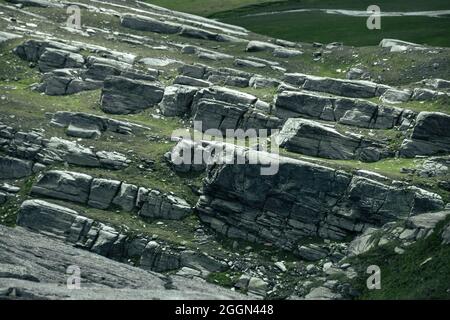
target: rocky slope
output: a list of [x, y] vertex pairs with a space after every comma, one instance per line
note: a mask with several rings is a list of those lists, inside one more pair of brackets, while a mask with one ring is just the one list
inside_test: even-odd
[[[389, 264], [383, 266], [389, 286], [408, 276], [408, 270], [431, 258], [427, 265], [448, 274], [449, 241], [450, 159], [450, 84], [450, 77], [437, 61], [449, 61], [450, 49], [418, 46], [395, 40], [383, 41], [379, 47], [353, 48], [339, 43], [321, 44], [293, 43], [261, 36], [238, 27], [136, 1], [78, 1], [82, 24], [80, 30], [66, 26], [68, 1], [1, 1], [0, 8], [0, 208], [1, 239], [0, 296], [10, 298], [84, 299], [107, 298], [208, 299], [212, 298], [337, 299], [372, 298], [365, 285], [366, 267], [389, 256], [403, 271], [392, 274]], [[449, 298], [448, 278], [438, 276], [437, 284], [424, 281], [424, 290], [416, 292], [417, 297], [428, 297], [426, 287], [435, 286], [435, 298]], [[64, 286], [69, 265], [81, 267], [82, 290], [69, 290]], [[243, 133], [232, 141], [220, 142], [230, 129]], [[206, 155], [199, 163], [183, 163], [197, 154]], [[254, 130], [262, 139], [256, 142], [244, 135]], [[421, 67], [434, 77], [421, 79]], [[192, 141], [188, 136], [204, 133], [200, 140]], [[419, 248], [430, 245], [432, 257]], [[262, 173], [273, 165], [277, 170], [268, 175]]]

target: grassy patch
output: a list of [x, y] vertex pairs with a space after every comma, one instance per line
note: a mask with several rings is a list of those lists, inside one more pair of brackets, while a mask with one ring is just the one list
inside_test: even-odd
[[[441, 223], [436, 227], [436, 231], [429, 238], [419, 241], [412, 245], [401, 255], [394, 253], [394, 247], [389, 245], [380, 247], [358, 257], [351, 259], [351, 263], [357, 268], [359, 276], [355, 282], [356, 286], [362, 294], [359, 298], [362, 299], [450, 299], [450, 246], [441, 244], [442, 240], [440, 235], [443, 227], [450, 219]], [[365, 284], [368, 276], [365, 271], [369, 265], [378, 265], [381, 270], [381, 290], [368, 290]], [[429, 262], [425, 262], [430, 258]]]

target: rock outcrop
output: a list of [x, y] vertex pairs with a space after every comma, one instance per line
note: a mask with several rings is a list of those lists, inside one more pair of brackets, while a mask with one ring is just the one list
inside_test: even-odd
[[210, 129], [218, 130], [224, 133], [228, 129], [270, 129], [277, 128], [280, 123], [279, 118], [269, 115], [270, 109], [269, 104], [260, 100], [252, 95], [238, 91], [222, 87], [213, 87], [200, 90], [195, 96], [192, 106], [192, 116], [194, 121], [202, 122], [202, 131]]
[[366, 128], [385, 129], [389, 129], [401, 124], [407, 116], [412, 117], [415, 115], [398, 108], [378, 105], [369, 101], [358, 99], [331, 97], [321, 95], [302, 91], [282, 91], [275, 99], [275, 109], [274, 114], [281, 119], [285, 119], [299, 117], [329, 121], [335, 121], [344, 124]]
[[285, 76], [284, 81], [288, 83], [302, 88], [305, 90], [329, 93], [332, 94], [346, 97], [361, 98], [373, 98], [381, 95], [391, 87], [385, 85], [381, 85], [373, 82], [360, 80], [347, 80], [314, 76], [298, 73], [287, 73]]
[[[246, 299], [246, 296], [212, 285], [196, 280], [192, 280], [177, 276], [167, 277], [150, 271], [146, 271], [95, 254], [72, 246], [59, 240], [35, 233], [19, 227], [13, 229], [0, 225], [0, 232], [2, 236], [0, 240], [0, 258], [1, 262], [0, 267], [0, 299], [81, 299], [107, 300], [137, 299], [141, 300], [157, 299]], [[81, 290], [72, 290], [68, 287], [60, 284], [68, 282], [68, 272], [70, 265], [80, 269]], [[170, 290], [167, 288], [170, 282]]]
[[206, 276], [211, 272], [223, 271], [227, 269], [227, 264], [200, 252], [170, 246], [164, 243], [150, 240], [143, 236], [135, 236], [122, 233], [111, 227], [86, 217], [71, 209], [40, 200], [28, 200], [23, 203], [19, 211], [17, 221], [18, 225], [77, 246], [78, 247], [121, 262], [134, 261], [139, 261], [138, 265], [144, 269], [159, 272], [164, 272], [179, 269], [184, 266], [199, 270], [201, 275]]
[[429, 155], [448, 154], [450, 151], [450, 130], [448, 129], [450, 126], [450, 116], [444, 113], [432, 112], [421, 112], [417, 117], [415, 126], [409, 138], [404, 140], [400, 150], [400, 155], [404, 157], [413, 157], [419, 155]]
[[393, 153], [388, 150], [386, 145], [372, 140], [367, 139], [360, 135], [352, 134], [345, 134], [341, 133], [334, 128], [325, 125], [315, 121], [302, 119], [288, 119], [280, 132], [277, 136], [277, 142], [280, 146], [285, 148], [290, 151], [301, 153], [306, 155], [332, 159], [341, 159], [346, 160], [351, 159], [355, 159], [367, 162], [374, 162], [389, 156], [393, 156]]
[[[216, 231], [229, 237], [261, 242], [270, 242], [279, 247], [296, 252], [296, 242], [304, 237], [317, 236], [330, 239], [342, 239], [350, 235], [355, 235], [372, 226], [380, 226], [387, 222], [405, 219], [411, 215], [442, 209], [444, 204], [440, 196], [409, 185], [394, 183], [383, 183], [329, 168], [305, 162], [282, 157], [275, 157], [279, 165], [276, 175], [261, 175], [260, 170], [262, 165], [223, 164], [210, 167], [204, 184], [203, 193], [196, 207], [202, 220]], [[259, 163], [267, 163], [265, 156], [249, 149], [246, 153], [246, 159], [264, 159]]]
[[103, 132], [108, 131], [123, 134], [130, 134], [144, 130], [146, 129], [139, 125], [132, 123], [86, 113], [59, 111], [52, 115], [51, 124], [61, 127], [67, 128], [66, 134], [75, 137], [91, 139], [100, 137]]
[[123, 114], [136, 113], [156, 105], [162, 100], [164, 92], [163, 86], [159, 83], [140, 80], [134, 80], [118, 76], [107, 77], [102, 90], [101, 103], [102, 110], [107, 113], [118, 114]]
[[101, 209], [111, 209], [115, 207], [127, 212], [137, 211], [140, 216], [148, 218], [181, 219], [192, 213], [192, 208], [186, 201], [173, 195], [163, 193], [157, 190], [151, 190], [123, 182], [112, 180], [98, 179], [88, 175], [75, 172], [53, 170], [45, 172], [32, 187], [31, 192], [34, 195], [75, 202]]

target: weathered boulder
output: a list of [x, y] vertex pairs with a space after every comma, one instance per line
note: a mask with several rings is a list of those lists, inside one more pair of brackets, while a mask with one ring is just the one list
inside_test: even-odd
[[269, 51], [275, 51], [273, 50], [278, 49], [282, 48], [281, 46], [266, 42], [260, 41], [250, 41], [247, 46], [246, 51], [250, 52]]
[[235, 59], [234, 64], [236, 66], [240, 67], [259, 68], [265, 68], [266, 66], [266, 64], [249, 60], [243, 59]]
[[151, 107], [157, 104], [163, 99], [164, 89], [160, 83], [128, 79], [120, 76], [118, 77], [109, 77], [105, 80], [104, 87], [102, 91], [101, 102], [101, 107], [104, 112], [115, 114], [124, 114], [135, 113]]
[[190, 113], [190, 109], [193, 99], [195, 95], [199, 89], [195, 87], [179, 85], [173, 85], [165, 88], [164, 95], [162, 100], [160, 104], [161, 113], [166, 116], [183, 116]]
[[380, 42], [379, 46], [383, 48], [389, 48], [391, 53], [392, 52], [401, 52], [409, 50], [420, 50], [424, 48], [422, 45], [414, 43], [404, 41], [395, 39], [384, 39]]
[[391, 103], [401, 103], [409, 101], [412, 95], [412, 91], [408, 90], [388, 89], [390, 90], [386, 90], [386, 91], [380, 98], [382, 102]]
[[55, 170], [53, 171], [49, 171], [43, 174], [32, 187], [31, 192], [34, 195], [38, 195], [58, 199], [71, 201], [81, 203], [87, 203], [89, 196], [92, 179], [89, 175], [73, 172], [61, 171]]
[[92, 207], [100, 209], [105, 209], [109, 208], [113, 200], [118, 193], [121, 182], [116, 180], [100, 179], [95, 178], [92, 182], [90, 190], [89, 199], [87, 204]]
[[212, 83], [208, 81], [203, 80], [182, 75], [176, 77], [173, 83], [174, 85], [179, 84], [177, 85], [182, 85], [198, 87], [208, 87], [212, 85]]
[[117, 206], [123, 210], [128, 212], [132, 212], [136, 205], [136, 200], [138, 191], [138, 187], [134, 185], [123, 182], [122, 183], [118, 192], [112, 201], [112, 205], [113, 204]]
[[151, 218], [159, 218], [173, 220], [179, 220], [183, 218], [192, 213], [192, 209], [190, 205], [184, 200], [178, 197], [171, 195], [163, 193], [157, 190], [150, 190], [141, 196], [142, 206], [139, 212], [139, 215], [144, 217]]
[[55, 69], [74, 68], [82, 68], [85, 62], [84, 57], [80, 54], [58, 49], [50, 48], [45, 48], [39, 58], [39, 68], [41, 72], [47, 72]]
[[175, 270], [181, 267], [180, 261], [180, 257], [178, 252], [174, 252], [158, 243], [155, 241], [149, 241], [144, 250], [140, 260], [140, 264], [141, 268], [158, 272], [165, 272]]
[[208, 66], [200, 64], [195, 64], [191, 65], [187, 64], [183, 64], [185, 65], [180, 66], [178, 70], [181, 75], [187, 76], [192, 78], [203, 79], [207, 69], [209, 68]]
[[389, 129], [399, 124], [402, 120], [403, 109], [385, 106], [380, 106], [374, 103], [364, 100], [358, 99], [330, 97], [302, 91], [283, 91], [275, 97], [275, 115], [280, 118], [285, 119], [297, 117], [304, 117], [314, 119], [339, 122], [343, 124], [366, 128]]
[[125, 14], [121, 16], [121, 25], [125, 27], [137, 30], [154, 32], [158, 33], [169, 34], [175, 34], [180, 32], [182, 28], [182, 25], [166, 21], [159, 20], [145, 16], [130, 14]]
[[372, 82], [361, 80], [348, 80], [332, 78], [314, 76], [298, 73], [286, 73], [284, 79], [288, 84], [299, 86], [306, 90], [322, 92], [328, 93], [341, 96], [356, 98], [370, 98], [379, 96], [389, 89], [390, 87]]
[[369, 162], [377, 161], [384, 157], [388, 157], [390, 153], [387, 150], [387, 146], [365, 138], [362, 136], [354, 134], [345, 134], [338, 132], [335, 128], [327, 126], [315, 121], [302, 119], [291, 119], [287, 120], [279, 134], [277, 135], [276, 142], [281, 146], [291, 151], [301, 153], [306, 155], [332, 159], [341, 159], [345, 160], [352, 159], [356, 159]]
[[276, 87], [280, 85], [280, 81], [276, 79], [272, 78], [267, 78], [260, 76], [253, 76], [249, 81], [249, 86], [254, 88], [256, 89], [263, 88], [267, 88]]
[[431, 155], [446, 154], [450, 152], [450, 130], [447, 129], [450, 127], [450, 115], [437, 112], [422, 112], [417, 116], [415, 125], [410, 137], [404, 140], [400, 150], [400, 155], [404, 157], [413, 157], [417, 155]]
[[50, 40], [27, 40], [22, 44], [15, 48], [14, 51], [20, 58], [27, 61], [38, 62], [41, 56], [46, 48], [52, 48], [71, 52], [76, 53], [80, 51], [80, 48], [62, 43]]
[[70, 136], [92, 139], [93, 138], [97, 138], [105, 131], [115, 132], [121, 134], [130, 134], [143, 129], [144, 127], [129, 122], [121, 121], [109, 118], [91, 114], [79, 112], [71, 112], [59, 111], [52, 115], [51, 125], [52, 124], [59, 127], [68, 127], [66, 134]]
[[273, 56], [280, 58], [289, 58], [301, 55], [303, 54], [303, 52], [299, 50], [283, 48], [276, 48], [273, 52]]
[[19, 159], [7, 156], [0, 156], [0, 179], [14, 179], [23, 178], [32, 175], [33, 162], [26, 160]]
[[297, 255], [302, 258], [309, 261], [316, 261], [324, 258], [328, 256], [329, 255], [329, 251], [327, 249], [315, 244], [308, 244], [310, 245], [305, 245], [299, 246], [296, 252]]

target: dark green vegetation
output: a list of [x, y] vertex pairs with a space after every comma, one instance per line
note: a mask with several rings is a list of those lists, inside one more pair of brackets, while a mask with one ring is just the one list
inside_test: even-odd
[[[321, 42], [328, 43], [338, 41], [350, 45], [359, 46], [376, 45], [384, 38], [394, 38], [424, 44], [439, 46], [450, 46], [450, 16], [443, 16], [439, 18], [418, 16], [402, 17], [382, 17], [381, 24], [381, 30], [368, 30], [366, 26], [367, 18], [330, 14], [318, 11], [285, 13], [251, 16], [255, 14], [302, 9], [344, 9], [365, 11], [374, 1], [358, 1], [340, 0], [336, 1], [298, 0], [290, 0], [271, 3], [263, 3], [242, 7], [211, 15], [225, 22], [243, 26], [254, 32], [288, 40], [304, 42]], [[378, 1], [377, 5], [384, 11], [402, 11], [406, 12], [417, 11], [450, 10], [449, 2], [444, 0], [422, 1], [409, 1], [395, 0], [393, 1]]]
[[[395, 244], [392, 244], [378, 248], [351, 260], [352, 263], [360, 267], [359, 273], [360, 277], [355, 282], [356, 286], [362, 293], [361, 299], [450, 299], [449, 287], [450, 279], [450, 246], [446, 245], [441, 245], [442, 239], [440, 236], [443, 227], [450, 219], [439, 224], [432, 235], [426, 239], [420, 240], [409, 247], [404, 254], [399, 255], [394, 252]], [[381, 270], [381, 290], [368, 290], [364, 281], [369, 275], [364, 272], [371, 265], [378, 265]]]

